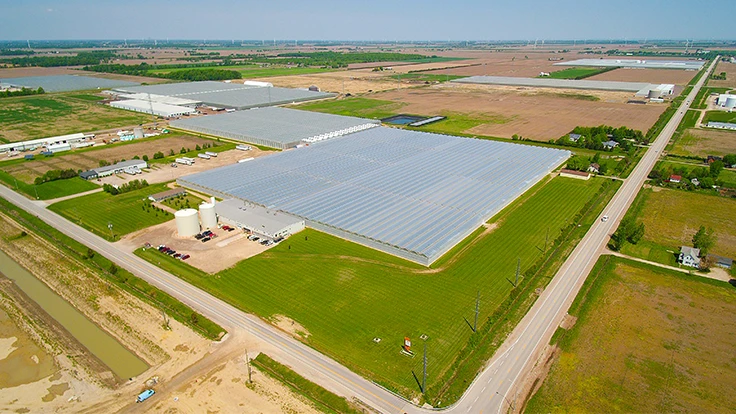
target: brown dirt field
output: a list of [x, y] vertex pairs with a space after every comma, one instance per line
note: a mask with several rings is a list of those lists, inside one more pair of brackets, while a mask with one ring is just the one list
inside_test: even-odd
[[716, 155], [721, 156], [736, 153], [736, 132], [715, 130], [711, 129], [701, 129], [693, 128], [686, 131], [676, 144], [671, 153], [685, 155], [695, 155], [704, 157], [708, 155]]
[[[402, 112], [424, 115], [433, 115], [450, 112], [481, 115], [494, 121], [473, 127], [463, 132], [509, 138], [515, 134], [536, 140], [556, 139], [572, 130], [576, 126], [595, 126], [604, 124], [616, 127], [624, 125], [628, 127], [645, 131], [651, 127], [667, 105], [634, 105], [623, 103], [629, 94], [616, 92], [605, 92], [599, 95], [591, 91], [573, 91], [573, 95], [583, 93], [601, 97], [601, 101], [591, 101], [565, 97], [567, 91], [536, 88], [524, 88], [517, 90], [510, 88], [474, 87], [468, 88], [450, 84], [445, 84], [431, 87], [387, 92], [376, 94], [375, 98], [407, 103]], [[507, 122], [497, 123], [498, 118]]]
[[358, 94], [366, 93], [370, 91], [378, 91], [394, 89], [397, 87], [397, 80], [386, 78], [394, 73], [391, 72], [384, 72], [380, 73], [369, 70], [361, 69], [362, 70], [332, 72], [316, 74], [260, 78], [256, 80], [272, 83], [275, 86], [297, 88], [306, 88], [312, 85], [319, 86], [321, 90], [326, 92]]
[[85, 170], [99, 166], [99, 161], [104, 160], [111, 162], [115, 160], [130, 159], [134, 156], [148, 155], [151, 159], [155, 152], [161, 151], [168, 155], [170, 149], [177, 151], [182, 147], [191, 148], [211, 141], [206, 139], [188, 136], [166, 136], [168, 137], [126, 144], [108, 144], [101, 149], [55, 156], [50, 158], [41, 158], [5, 167], [2, 169], [27, 183], [32, 183], [35, 178], [50, 170], [77, 169]]
[[[562, 58], [566, 61], [577, 59], [586, 56], [575, 53], [564, 53], [536, 52], [532, 50], [514, 52], [486, 52], [474, 54], [474, 60], [463, 62], [444, 62], [440, 65], [431, 63], [436, 67], [465, 66], [451, 69], [439, 70], [433, 70], [427, 73], [438, 74], [445, 74], [465, 76], [485, 75], [527, 77], [536, 77], [541, 72], [550, 72], [560, 70], [566, 67], [554, 66], [557, 61], [550, 61], [549, 58]], [[402, 66], [402, 70], [408, 68]]]
[[37, 67], [21, 67], [17, 68], [0, 68], [0, 78], [30, 77], [60, 75], [76, 75], [129, 81], [143, 83], [143, 82], [152, 83], [160, 83], [168, 80], [164, 79], [154, 78], [135, 76], [116, 74], [98, 73], [79, 70], [66, 67], [53, 67], [49, 68]]
[[585, 79], [587, 80], [606, 81], [639, 82], [644, 82], [658, 84], [666, 84], [685, 85], [698, 73], [695, 71], [668, 69], [640, 69], [620, 68], [615, 70], [596, 75]]
[[726, 80], [717, 80], [709, 79], [707, 85], [713, 87], [732, 87], [736, 88], [736, 64], [721, 61], [717, 65], [713, 73], [718, 74], [722, 72], [726, 72]]

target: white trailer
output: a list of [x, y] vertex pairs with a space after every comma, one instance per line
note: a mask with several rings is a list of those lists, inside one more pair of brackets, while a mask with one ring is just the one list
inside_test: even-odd
[[185, 158], [176, 158], [175, 161], [176, 163], [184, 165], [191, 165], [194, 163], [190, 160]]
[[250, 151], [251, 149], [251, 147], [247, 145], [239, 144], [241, 145], [237, 145], [236, 148], [238, 150], [246, 151]]
[[199, 153], [198, 156], [200, 158], [205, 159], [209, 159], [212, 158], [208, 155], [203, 153]]
[[237, 162], [239, 163], [244, 163], [250, 161], [254, 159], [253, 157], [249, 157], [251, 158], [242, 159]]
[[218, 155], [218, 153], [214, 152], [207, 151], [206, 153], [205, 151], [205, 154], [211, 157], [217, 157]]

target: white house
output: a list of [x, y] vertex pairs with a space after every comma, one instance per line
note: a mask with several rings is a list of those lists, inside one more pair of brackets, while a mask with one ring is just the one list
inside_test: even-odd
[[686, 266], [697, 268], [700, 264], [700, 260], [699, 256], [700, 252], [700, 249], [690, 247], [686, 246], [681, 246], [681, 250], [678, 258], [678, 262]]

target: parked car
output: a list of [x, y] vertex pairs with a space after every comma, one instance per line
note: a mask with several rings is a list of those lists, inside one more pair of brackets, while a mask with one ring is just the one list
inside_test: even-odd
[[203, 238], [204, 237], [205, 237], [204, 235], [200, 233], [201, 234], [198, 234], [194, 236], [195, 238], [195, 239], [199, 240]]
[[182, 254], [178, 253], [177, 253], [172, 256], [177, 259], [178, 259], [182, 257]]
[[261, 240], [260, 244], [264, 245], [268, 245], [269, 240], [268, 239], [264, 239], [262, 240]]
[[136, 399], [136, 403], [140, 403], [145, 401], [155, 394], [155, 391], [152, 389], [147, 389], [138, 395]]
[[186, 254], [182, 256], [181, 255], [181, 260], [186, 260], [191, 257], [189, 256], [191, 255]]
[[205, 237], [201, 239], [201, 243], [202, 241], [203, 243], [211, 240], [211, 238], [209, 237]]

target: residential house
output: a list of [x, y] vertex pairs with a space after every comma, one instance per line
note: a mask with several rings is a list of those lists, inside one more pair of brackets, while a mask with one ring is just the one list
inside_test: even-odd
[[598, 174], [600, 170], [600, 165], [597, 163], [591, 163], [587, 170], [589, 172], [593, 173]]
[[707, 158], [707, 164], [711, 164], [716, 161], [722, 161], [722, 157], [710, 155], [708, 155]]
[[680, 253], [678, 257], [678, 262], [686, 266], [697, 268], [700, 264], [700, 249], [695, 248], [687, 246], [681, 246]]
[[683, 178], [679, 175], [671, 175], [668, 180], [668, 182], [673, 183], [680, 183], [682, 179]]
[[569, 135], [569, 140], [576, 143], [579, 141], [582, 136], [581, 134], [571, 133]]
[[611, 140], [601, 143], [606, 150], [612, 149], [618, 146], [619, 144], [618, 142]]

